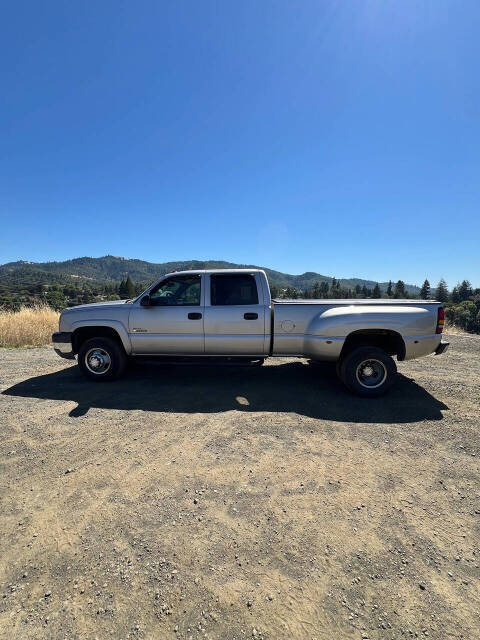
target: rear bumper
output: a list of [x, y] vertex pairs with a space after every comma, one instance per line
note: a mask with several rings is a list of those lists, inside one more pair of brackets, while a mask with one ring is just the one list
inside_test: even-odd
[[435, 351], [435, 355], [439, 355], [445, 352], [448, 348], [450, 343], [447, 341], [441, 341], [436, 350]]
[[55, 332], [52, 336], [52, 341], [55, 351], [60, 357], [68, 359], [74, 359], [75, 357], [72, 346], [71, 337], [72, 334], [69, 332]]

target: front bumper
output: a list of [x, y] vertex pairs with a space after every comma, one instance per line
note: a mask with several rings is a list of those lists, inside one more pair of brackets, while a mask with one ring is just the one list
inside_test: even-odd
[[68, 359], [74, 359], [75, 357], [72, 346], [71, 337], [72, 334], [69, 332], [55, 332], [52, 336], [52, 341], [55, 351], [60, 357]]
[[450, 343], [447, 341], [441, 341], [436, 350], [435, 351], [435, 355], [439, 355], [445, 352], [448, 348]]

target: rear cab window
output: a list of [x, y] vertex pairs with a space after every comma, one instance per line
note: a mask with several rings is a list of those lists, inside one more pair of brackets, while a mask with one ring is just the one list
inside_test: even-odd
[[227, 275], [210, 275], [211, 299], [211, 306], [255, 305], [259, 304], [257, 285], [253, 275], [245, 274], [231, 274]]

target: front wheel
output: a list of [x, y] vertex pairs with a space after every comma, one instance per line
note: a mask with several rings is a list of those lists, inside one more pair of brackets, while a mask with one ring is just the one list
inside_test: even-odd
[[343, 358], [337, 369], [339, 377], [348, 389], [354, 393], [366, 397], [376, 397], [382, 395], [388, 391], [395, 381], [397, 370], [395, 362], [392, 357], [380, 348], [366, 346], [355, 349]]
[[123, 372], [125, 368], [127, 359], [124, 350], [117, 342], [109, 338], [100, 337], [98, 338], [92, 338], [84, 342], [81, 346], [78, 353], [78, 364], [82, 372], [87, 378], [97, 381], [106, 381], [118, 378]]

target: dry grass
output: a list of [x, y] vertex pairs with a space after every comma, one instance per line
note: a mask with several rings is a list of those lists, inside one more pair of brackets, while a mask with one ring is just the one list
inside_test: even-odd
[[444, 333], [452, 334], [456, 335], [454, 334], [468, 335], [467, 331], [461, 327], [447, 321], [446, 321], [444, 329]]
[[42, 346], [50, 343], [52, 333], [58, 330], [58, 325], [59, 313], [47, 306], [38, 306], [34, 307], [23, 307], [17, 312], [12, 311], [0, 310], [0, 347], [11, 347]]

